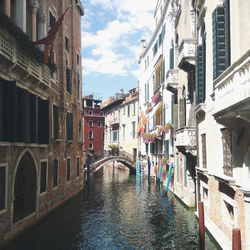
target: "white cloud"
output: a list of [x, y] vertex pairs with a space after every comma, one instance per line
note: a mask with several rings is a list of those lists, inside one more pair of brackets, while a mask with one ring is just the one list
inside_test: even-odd
[[[88, 57], [84, 57], [83, 61], [84, 67], [84, 74], [99, 73], [103, 74], [118, 75], [122, 76], [130, 74], [134, 75], [136, 70], [138, 58], [140, 51], [140, 38], [148, 36], [153, 27], [152, 19], [156, 0], [109, 0], [89, 0], [90, 7], [98, 8], [99, 12], [101, 7], [106, 15], [110, 15], [110, 11], [112, 11], [112, 16], [116, 16], [116, 19], [108, 22], [103, 29], [101, 29], [95, 32], [86, 32], [83, 25], [82, 38], [82, 46], [88, 55]], [[89, 17], [86, 22], [89, 28], [91, 26]], [[94, 20], [93, 13], [89, 12], [93, 22]]]

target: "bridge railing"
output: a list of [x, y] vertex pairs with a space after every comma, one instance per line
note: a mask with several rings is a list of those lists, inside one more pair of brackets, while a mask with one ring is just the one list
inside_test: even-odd
[[121, 150], [114, 151], [110, 150], [106, 150], [102, 152], [97, 152], [93, 153], [91, 159], [92, 157], [91, 163], [92, 161], [92, 164], [101, 160], [105, 158], [112, 157], [116, 157], [114, 156], [120, 157], [118, 156], [123, 157], [131, 161], [133, 161], [133, 156], [128, 153], [128, 152]]

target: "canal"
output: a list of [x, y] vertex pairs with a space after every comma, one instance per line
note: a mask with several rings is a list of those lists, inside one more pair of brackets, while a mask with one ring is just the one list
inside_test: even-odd
[[[197, 225], [193, 210], [187, 210], [171, 193], [167, 199], [162, 188], [156, 185], [154, 181], [148, 182], [148, 179], [139, 180], [134, 176], [130, 176], [128, 170], [113, 168], [112, 166], [108, 166], [100, 170], [95, 175], [87, 187], [78, 195], [49, 215], [41, 222], [18, 236], [8, 245], [3, 248], [5, 250], [70, 250], [93, 249], [172, 249], [185, 250], [198, 249], [198, 236]], [[206, 235], [206, 249], [217, 249], [213, 242]]]

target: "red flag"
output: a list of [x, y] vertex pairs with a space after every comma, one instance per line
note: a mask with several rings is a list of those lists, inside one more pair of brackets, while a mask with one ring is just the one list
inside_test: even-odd
[[48, 64], [48, 60], [49, 46], [50, 48], [50, 54], [53, 55], [54, 42], [56, 37], [57, 32], [58, 32], [60, 27], [61, 27], [64, 17], [68, 10], [71, 6], [69, 6], [65, 11], [61, 17], [58, 20], [52, 27], [48, 32], [48, 36], [40, 40], [34, 42], [34, 44], [38, 45], [39, 44], [44, 44], [45, 46], [44, 62], [47, 64]]

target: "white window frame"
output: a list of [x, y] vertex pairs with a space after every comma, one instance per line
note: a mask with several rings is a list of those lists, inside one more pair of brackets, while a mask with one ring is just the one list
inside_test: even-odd
[[[42, 159], [41, 158], [39, 167], [40, 171], [40, 175], [38, 176], [40, 176], [39, 181], [39, 194], [42, 195], [46, 194], [48, 190], [48, 159]], [[46, 162], [46, 189], [45, 191], [41, 193], [41, 164], [44, 162]]]
[[[89, 149], [93, 149], [95, 147], [93, 147], [93, 143], [89, 143], [89, 148]], [[90, 147], [91, 144], [92, 146]]]
[[[88, 131], [88, 139], [93, 139], [94, 135], [93, 130], [92, 130]], [[90, 136], [90, 132], [92, 133], [92, 136]]]
[[8, 187], [8, 164], [6, 163], [0, 163], [0, 168], [3, 167], [5, 167], [6, 171], [5, 172], [5, 198], [4, 205], [4, 209], [0, 210], [0, 214], [2, 214], [6, 212], [7, 212], [7, 203], [8, 189], [7, 191]]
[[93, 110], [88, 110], [88, 114], [89, 116], [93, 116]]
[[97, 126], [100, 127], [101, 127], [101, 121], [97, 121]]
[[[91, 127], [92, 128], [94, 123], [93, 120], [89, 120], [88, 123], [89, 127]], [[90, 125], [90, 123], [91, 123], [91, 124]]]
[[101, 111], [100, 114], [102, 116], [104, 116], [104, 111]]

